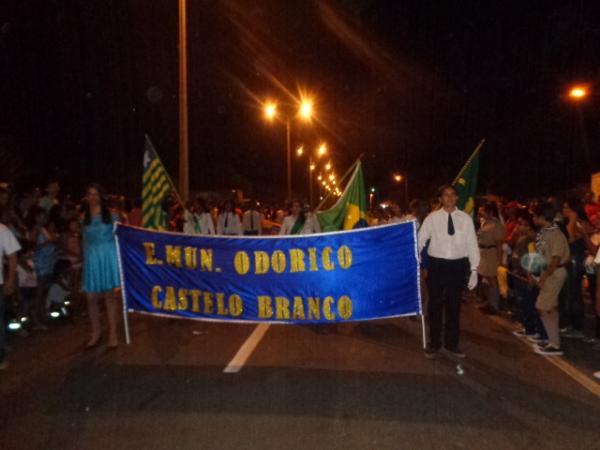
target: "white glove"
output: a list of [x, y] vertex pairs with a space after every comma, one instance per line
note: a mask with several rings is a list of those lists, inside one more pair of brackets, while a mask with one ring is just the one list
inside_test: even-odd
[[472, 270], [470, 274], [470, 277], [467, 286], [469, 290], [474, 290], [478, 283], [478, 275], [477, 271], [473, 270]]

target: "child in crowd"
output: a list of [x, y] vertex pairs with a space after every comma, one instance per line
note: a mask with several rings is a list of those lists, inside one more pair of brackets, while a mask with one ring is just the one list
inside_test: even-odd
[[47, 213], [41, 207], [34, 207], [28, 216], [30, 228], [29, 229], [28, 238], [35, 246], [33, 260], [35, 264], [38, 284], [35, 307], [39, 309], [41, 318], [45, 316], [44, 303], [49, 285], [50, 279], [52, 276], [55, 264], [58, 258], [57, 242], [59, 238], [54, 224], [49, 221]]
[[33, 259], [34, 253], [34, 247], [29, 241], [21, 241], [21, 250], [18, 254], [17, 267], [17, 276], [19, 295], [19, 317], [32, 320], [34, 329], [45, 329], [40, 316], [40, 308], [31, 306], [35, 306], [38, 284], [37, 276]]

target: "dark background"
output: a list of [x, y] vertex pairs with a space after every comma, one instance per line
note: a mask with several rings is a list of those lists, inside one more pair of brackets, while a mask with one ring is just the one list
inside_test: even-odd
[[[285, 129], [262, 121], [255, 97], [289, 100], [274, 79], [295, 94], [300, 86], [315, 94], [318, 119], [311, 127], [293, 122], [293, 143], [314, 146], [322, 139], [328, 141], [339, 174], [362, 153], [368, 184], [389, 193], [392, 171], [408, 174], [412, 195], [431, 195], [437, 185], [452, 180], [482, 136], [488, 140], [482, 154], [480, 191], [514, 196], [549, 194], [589, 181], [590, 172], [600, 169], [598, 153], [600, 97], [593, 95], [578, 110], [563, 96], [573, 82], [589, 82], [593, 93], [600, 77], [600, 1], [495, 2], [350, 0], [334, 2], [298, 1], [216, 1], [188, 0], [188, 23], [191, 190], [240, 188], [262, 198], [285, 196]], [[66, 189], [78, 194], [86, 183], [97, 180], [113, 192], [139, 195], [144, 133], [148, 133], [173, 178], [177, 175], [178, 129], [178, 0], [3, 0], [0, 7], [0, 178], [25, 186], [44, 183], [48, 176], [58, 176]], [[294, 162], [294, 189], [298, 195], [306, 195], [306, 162]]]

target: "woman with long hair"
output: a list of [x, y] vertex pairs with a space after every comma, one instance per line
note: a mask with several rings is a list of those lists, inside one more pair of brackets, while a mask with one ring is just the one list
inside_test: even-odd
[[87, 303], [91, 326], [91, 337], [86, 347], [90, 348], [94, 347], [99, 343], [101, 336], [99, 302], [104, 299], [106, 307], [109, 330], [108, 343], [109, 349], [118, 347], [117, 325], [118, 306], [115, 291], [120, 285], [116, 245], [113, 232], [114, 223], [118, 221], [118, 217], [111, 213], [106, 201], [102, 187], [96, 184], [87, 187], [83, 211], [83, 225], [82, 229], [83, 245], [83, 290], [87, 296]]
[[293, 200], [289, 209], [289, 215], [284, 218], [279, 234], [282, 235], [307, 234], [312, 234], [321, 232], [320, 226], [315, 216], [305, 212], [303, 203], [298, 200]]

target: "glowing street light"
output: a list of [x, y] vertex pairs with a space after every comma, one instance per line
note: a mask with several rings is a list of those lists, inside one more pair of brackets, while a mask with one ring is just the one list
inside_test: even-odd
[[[272, 100], [268, 100], [263, 103], [263, 115], [267, 121], [272, 122], [279, 116], [283, 116], [280, 120], [286, 124], [286, 144], [287, 166], [287, 196], [288, 200], [291, 200], [292, 190], [292, 167], [291, 132], [291, 124], [292, 116], [288, 107], [286, 110], [286, 114], [278, 114], [278, 103]], [[307, 98], [302, 98], [298, 105], [298, 114], [302, 120], [309, 122], [313, 115], [313, 103], [311, 99]], [[299, 149], [297, 151], [299, 157], [304, 152]]]
[[298, 156], [302, 156], [304, 151], [304, 150], [303, 146], [300, 146], [297, 150], [297, 154]]
[[327, 147], [325, 143], [323, 143], [318, 147], [317, 152], [317, 156], [322, 157], [320, 156], [324, 156], [327, 152]]
[[394, 181], [398, 183], [400, 183], [401, 182], [403, 178], [402, 175], [396, 174], [394, 174], [393, 177]]
[[588, 95], [588, 91], [586, 87], [584, 86], [573, 86], [570, 90], [568, 94], [569, 98], [574, 101], [582, 101]]
[[331, 170], [332, 166], [330, 162], [328, 162], [325, 167], [326, 171], [327, 171]]
[[313, 113], [313, 104], [311, 100], [309, 99], [305, 99], [301, 101], [299, 109], [299, 114], [302, 119], [306, 121], [310, 121], [312, 117]]
[[271, 121], [276, 117], [277, 113], [277, 104], [269, 101], [265, 103], [264, 108], [264, 114], [266, 119], [270, 121]]
[[314, 171], [316, 167], [317, 166], [313, 163], [309, 165], [309, 167], [310, 171]]

